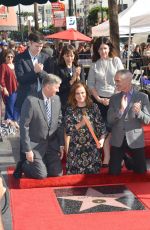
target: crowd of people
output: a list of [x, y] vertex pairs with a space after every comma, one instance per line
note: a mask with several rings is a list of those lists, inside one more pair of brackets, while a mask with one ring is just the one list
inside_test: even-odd
[[[26, 177], [39, 179], [51, 176], [59, 176], [63, 175], [62, 159], [66, 157], [66, 174], [95, 174], [100, 173], [100, 167], [107, 167], [110, 174], [116, 175], [120, 174], [123, 160], [127, 168], [138, 173], [146, 173], [146, 162], [144, 152], [144, 139], [142, 125], [150, 123], [150, 103], [147, 95], [135, 89], [132, 85], [132, 73], [124, 68], [122, 61], [116, 54], [113, 45], [109, 39], [105, 37], [98, 38], [93, 42], [92, 49], [92, 63], [90, 67], [87, 80], [86, 80], [83, 66], [79, 64], [78, 59], [83, 52], [88, 56], [90, 51], [89, 46], [79, 47], [78, 51], [72, 44], [61, 45], [57, 51], [44, 43], [42, 35], [33, 32], [29, 36], [28, 46], [20, 52], [9, 47], [5, 51], [1, 50], [0, 81], [1, 92], [5, 106], [5, 121], [20, 131], [20, 159], [13, 174], [15, 178], [20, 178], [24, 174]], [[126, 154], [128, 150], [131, 154]]]
[[[140, 70], [143, 66], [146, 67], [147, 67], [150, 62], [150, 45], [149, 43], [145, 44], [147, 43], [136, 44], [132, 42], [132, 39], [131, 42], [130, 47], [128, 47], [128, 43], [125, 43], [125, 44], [121, 51], [121, 58], [125, 66], [127, 66], [128, 55], [129, 57], [129, 67], [132, 72], [137, 69]], [[144, 74], [148, 79], [149, 77], [150, 79], [149, 68], [144, 68]]]

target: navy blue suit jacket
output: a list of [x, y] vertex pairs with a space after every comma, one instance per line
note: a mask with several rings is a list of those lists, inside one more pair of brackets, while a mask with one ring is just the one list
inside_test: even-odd
[[46, 73], [50, 73], [49, 64], [49, 56], [41, 52], [38, 57], [38, 62], [43, 64], [44, 66], [43, 71], [40, 73], [35, 73], [34, 71], [34, 67], [31, 58], [27, 48], [23, 53], [17, 55], [15, 59], [15, 71], [16, 75], [19, 85], [17, 95], [16, 106], [21, 112], [21, 108], [23, 103], [25, 99], [28, 95], [36, 95], [37, 91], [37, 86], [38, 82], [37, 80], [39, 77], [41, 83], [42, 81], [42, 77], [43, 79], [46, 74]]

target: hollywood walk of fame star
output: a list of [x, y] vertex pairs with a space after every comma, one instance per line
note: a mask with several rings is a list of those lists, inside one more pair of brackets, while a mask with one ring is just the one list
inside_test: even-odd
[[104, 194], [95, 190], [96, 189], [88, 188], [88, 189], [85, 195], [81, 196], [70, 196], [64, 197], [66, 196], [61, 197], [57, 197], [59, 198], [68, 200], [81, 201], [82, 203], [79, 211], [83, 211], [94, 207], [100, 205], [105, 205], [117, 207], [129, 209], [131, 209], [130, 207], [116, 200], [122, 197], [124, 197], [124, 195], [128, 195], [123, 193], [108, 194]]

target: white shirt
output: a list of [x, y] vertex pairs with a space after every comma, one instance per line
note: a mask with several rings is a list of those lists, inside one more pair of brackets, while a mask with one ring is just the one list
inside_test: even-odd
[[42, 94], [44, 99], [44, 103], [46, 106], [47, 99], [51, 106], [51, 101], [50, 96], [48, 99], [43, 92], [42, 90]]
[[[30, 57], [31, 55], [31, 59], [32, 61], [34, 67], [37, 62], [38, 64], [38, 55], [33, 56], [29, 50], [28, 49], [29, 53]], [[37, 78], [37, 85], [38, 83], [37, 88], [38, 93], [41, 89], [41, 86], [39, 78]]]

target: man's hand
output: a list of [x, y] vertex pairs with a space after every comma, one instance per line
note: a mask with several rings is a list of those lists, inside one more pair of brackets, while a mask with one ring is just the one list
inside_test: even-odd
[[39, 63], [35, 63], [34, 69], [35, 73], [40, 73], [43, 69], [43, 64]]
[[138, 115], [141, 110], [141, 101], [134, 103], [132, 109], [132, 111], [136, 113], [136, 115], [137, 113]]
[[121, 100], [121, 109], [120, 109], [123, 113], [126, 108], [128, 103], [127, 98], [126, 94], [125, 96], [124, 94]]
[[65, 149], [64, 146], [60, 146], [60, 159], [62, 160], [64, 153]]
[[32, 150], [28, 152], [26, 152], [26, 158], [29, 162], [33, 162], [34, 160], [34, 154]]
[[3, 185], [3, 182], [1, 176], [0, 179], [0, 202], [3, 196], [6, 191], [6, 189]]

